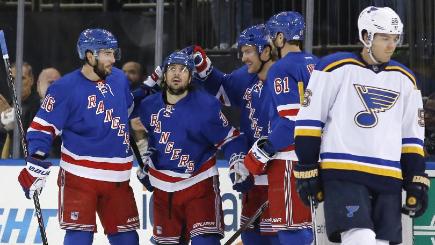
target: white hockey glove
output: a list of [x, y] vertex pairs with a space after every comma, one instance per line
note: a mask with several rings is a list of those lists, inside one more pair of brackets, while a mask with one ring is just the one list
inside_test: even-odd
[[267, 137], [263, 136], [255, 142], [253, 146], [252, 146], [244, 160], [244, 164], [251, 174], [256, 175], [262, 174], [265, 170], [268, 162], [272, 159], [275, 153], [271, 144]]
[[149, 87], [152, 87], [156, 85], [156, 84], [160, 85], [162, 76], [162, 70], [160, 66], [157, 66], [154, 71], [151, 75], [147, 77], [147, 79], [143, 81], [143, 84]]
[[2, 112], [1, 111], [0, 120], [1, 118], [1, 123], [6, 131], [8, 131], [13, 130], [14, 126], [15, 116], [15, 110], [14, 108], [10, 108], [6, 110]]
[[233, 184], [233, 189], [239, 192], [247, 192], [254, 184], [254, 179], [253, 177], [245, 166], [243, 162], [244, 162], [245, 154], [241, 153], [238, 154], [234, 153], [231, 157], [229, 161], [230, 165], [230, 169], [229, 172], [230, 178]]
[[49, 162], [45, 162], [30, 156], [26, 158], [27, 166], [22, 169], [18, 177], [18, 180], [23, 189], [25, 193], [26, 198], [31, 199], [36, 193], [40, 194], [45, 184], [47, 178], [50, 172], [50, 168], [52, 164]]

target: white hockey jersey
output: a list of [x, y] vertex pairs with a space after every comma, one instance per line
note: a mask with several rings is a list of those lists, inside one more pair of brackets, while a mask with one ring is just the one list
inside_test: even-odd
[[358, 54], [348, 53], [338, 53], [323, 58], [317, 65], [310, 79], [303, 105], [297, 116], [295, 131], [295, 136], [300, 138], [296, 143], [296, 150], [301, 163], [311, 164], [312, 159], [318, 159], [319, 146], [320, 141], [320, 165], [323, 180], [334, 179], [350, 180], [367, 185], [381, 191], [396, 191], [401, 187], [402, 179], [424, 172], [425, 166], [423, 159], [424, 119], [421, 92], [417, 89], [415, 77], [411, 71], [400, 63], [392, 61], [380, 66], [371, 66], [365, 63]]

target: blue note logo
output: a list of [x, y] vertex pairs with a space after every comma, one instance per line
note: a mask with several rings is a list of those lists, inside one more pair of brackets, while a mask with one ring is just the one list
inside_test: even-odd
[[399, 97], [400, 93], [390, 90], [374, 87], [354, 84], [355, 89], [365, 108], [365, 110], [361, 111], [356, 114], [354, 119], [356, 124], [360, 127], [365, 128], [371, 128], [377, 125], [378, 121], [377, 113], [384, 112], [390, 109], [394, 106], [396, 102]]
[[353, 214], [359, 210], [359, 206], [354, 205], [352, 206], [346, 206], [347, 214], [345, 215], [349, 218], [351, 218], [355, 215]]

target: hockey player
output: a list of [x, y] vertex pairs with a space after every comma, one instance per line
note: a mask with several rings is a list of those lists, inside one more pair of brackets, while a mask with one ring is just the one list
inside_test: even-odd
[[301, 43], [303, 39], [304, 23], [303, 17], [297, 12], [282, 12], [272, 17], [266, 24], [268, 30], [281, 58], [270, 69], [267, 76], [265, 93], [270, 94], [272, 105], [270, 117], [271, 131], [267, 137], [260, 138], [252, 147], [245, 159], [245, 164], [251, 173], [258, 174], [266, 171], [268, 178], [269, 190], [268, 194], [272, 227], [277, 232], [281, 244], [311, 244], [313, 238], [311, 227], [311, 216], [309, 208], [305, 207], [298, 196], [294, 183], [295, 179], [291, 171], [297, 163], [297, 159], [294, 149], [294, 126], [296, 116], [299, 110], [304, 88], [308, 82], [310, 74], [317, 60], [316, 56], [301, 51]]
[[[397, 244], [401, 243], [401, 211], [414, 217], [422, 215], [427, 209], [429, 180], [425, 172], [425, 164], [423, 158], [424, 118], [421, 94], [417, 88], [414, 74], [405, 66], [391, 59], [403, 33], [403, 25], [398, 15], [388, 7], [381, 8], [369, 6], [362, 11], [358, 19], [359, 37], [364, 46], [360, 53], [338, 53], [325, 57], [317, 64], [305, 93], [305, 100], [297, 118], [295, 134], [296, 150], [300, 163], [294, 169], [299, 194], [306, 204], [310, 205], [310, 200], [319, 201], [323, 196], [318, 193], [324, 192], [324, 206], [327, 235], [330, 241], [356, 245], [366, 245]], [[406, 192], [406, 201], [402, 211], [402, 187]]]
[[[275, 51], [273, 50], [270, 38], [266, 30], [265, 26], [263, 24], [250, 27], [243, 31], [240, 35], [237, 42], [242, 55], [242, 61], [245, 65], [229, 74], [225, 74], [219, 71], [215, 66], [211, 72], [197, 72], [197, 75], [203, 80], [201, 83], [207, 91], [213, 94], [223, 95], [225, 104], [231, 106], [236, 107], [240, 109], [240, 130], [247, 136], [249, 148], [262, 136], [267, 136], [269, 128], [269, 114], [271, 102], [268, 94], [264, 92], [265, 88], [264, 82], [268, 71], [276, 59]], [[230, 176], [233, 182], [233, 189], [243, 193], [242, 203], [241, 226], [249, 219], [268, 198], [267, 174], [254, 176], [254, 182], [243, 163], [238, 167], [230, 166]], [[258, 223], [253, 228], [242, 232], [241, 237], [244, 244], [279, 244], [276, 234], [270, 226], [269, 210], [267, 208], [260, 218]], [[206, 57], [205, 53], [200, 47], [196, 46], [193, 51], [197, 61], [202, 61], [194, 63], [199, 71], [201, 67], [212, 67], [210, 60]], [[197, 57], [198, 53], [201, 57]]]
[[51, 163], [44, 160], [48, 155], [53, 138], [60, 134], [63, 142], [61, 149], [60, 170], [58, 178], [59, 192], [59, 221], [61, 228], [66, 230], [64, 245], [81, 244], [92, 244], [94, 231], [96, 232], [96, 214], [97, 212], [111, 245], [139, 244], [137, 232], [140, 224], [135, 200], [129, 181], [133, 161], [129, 143], [128, 114], [128, 110], [134, 100], [129, 90], [129, 83], [123, 72], [113, 66], [120, 54], [117, 40], [109, 31], [101, 29], [86, 29], [80, 34], [77, 44], [78, 55], [83, 62], [82, 67], [62, 77], [49, 87], [45, 98], [27, 133], [29, 155], [26, 160], [28, 165], [20, 172], [18, 180], [28, 199], [40, 193], [50, 172]]
[[192, 73], [194, 66], [192, 57], [184, 52], [179, 51], [173, 53], [166, 58], [163, 67], [162, 91], [149, 96], [143, 100], [139, 109], [139, 116], [148, 133], [149, 148], [143, 159], [146, 167], [138, 172], [138, 177], [147, 189], [154, 191], [154, 220], [153, 239], [159, 244], [187, 244], [190, 238], [192, 245], [207, 245], [220, 244], [220, 240], [223, 236], [223, 220], [216, 160], [216, 150], [221, 149], [231, 165], [241, 165], [247, 150], [246, 140], [235, 128], [231, 127], [220, 109], [221, 105], [217, 99], [201, 90], [194, 88], [191, 83]]

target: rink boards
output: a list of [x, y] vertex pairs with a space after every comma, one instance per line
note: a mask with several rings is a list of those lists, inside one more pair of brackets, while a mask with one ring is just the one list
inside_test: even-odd
[[[17, 177], [24, 164], [23, 160], [0, 160], [0, 184], [2, 192], [2, 198], [0, 198], [0, 244], [42, 244], [39, 234], [37, 222], [35, 215], [32, 201], [26, 199], [17, 181]], [[57, 186], [56, 182], [59, 166], [54, 166], [41, 196], [40, 201], [43, 212], [49, 244], [62, 244], [64, 232], [58, 225], [57, 216]], [[232, 190], [225, 161], [219, 161], [218, 165], [220, 174], [221, 192], [223, 203], [225, 227], [225, 238], [221, 241], [226, 241], [236, 230], [239, 226], [241, 198], [240, 194]], [[141, 229], [139, 230], [140, 244], [150, 244], [149, 240], [152, 234], [152, 198], [152, 194], [143, 189], [139, 181], [133, 176], [131, 181], [140, 215], [141, 223]], [[418, 219], [414, 220], [414, 244], [423, 245], [435, 244], [435, 200], [430, 200], [429, 208], [425, 215]], [[317, 230], [319, 237], [318, 245], [334, 244], [327, 241], [325, 234], [322, 205], [320, 205], [317, 214]], [[412, 244], [413, 232], [413, 220], [403, 216], [403, 230], [404, 244]], [[100, 225], [98, 226], [99, 232], [95, 235], [94, 244], [98, 245], [109, 244]], [[435, 177], [435, 163], [429, 163], [428, 172], [431, 177]], [[431, 196], [435, 198], [435, 191], [431, 191]], [[56, 164], [59, 160], [52, 160]], [[134, 168], [132, 173], [136, 173]]]

